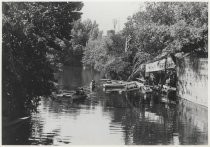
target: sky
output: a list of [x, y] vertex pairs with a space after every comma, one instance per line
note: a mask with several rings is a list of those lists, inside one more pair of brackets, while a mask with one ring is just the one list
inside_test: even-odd
[[126, 21], [128, 16], [131, 16], [140, 9], [141, 2], [136, 1], [94, 1], [84, 1], [84, 6], [82, 10], [83, 14], [82, 16], [82, 20], [88, 19], [88, 18], [92, 20], [92, 21], [97, 20], [95, 21], [99, 24], [99, 28], [101, 31], [102, 29], [105, 35], [107, 31], [107, 30], [114, 29], [113, 20], [116, 19], [117, 21], [116, 31], [122, 30]]

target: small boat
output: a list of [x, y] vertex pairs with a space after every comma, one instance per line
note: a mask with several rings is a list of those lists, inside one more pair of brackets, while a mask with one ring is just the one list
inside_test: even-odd
[[140, 91], [144, 94], [151, 93], [152, 91], [152, 90], [149, 85], [145, 85], [140, 87]]
[[55, 100], [60, 100], [58, 101], [65, 99], [63, 98], [67, 99], [65, 98], [70, 99], [72, 95], [74, 92], [74, 91], [61, 90], [57, 93], [58, 92], [52, 92], [52, 99]]
[[107, 89], [110, 88], [118, 88], [119, 89], [120, 88], [121, 89], [125, 88], [126, 85], [124, 84], [105, 84], [103, 85], [105, 89], [106, 87]]
[[91, 91], [95, 89], [96, 85], [95, 81], [93, 79], [90, 84], [90, 89]]
[[109, 79], [100, 79], [101, 82], [111, 83], [111, 80]]
[[130, 82], [126, 84], [126, 91], [130, 91], [139, 90], [140, 88], [138, 84], [134, 81], [132, 82]]
[[176, 91], [176, 88], [175, 87], [167, 86], [168, 85], [163, 85], [163, 89], [166, 91]]
[[71, 100], [74, 102], [76, 101], [85, 100], [87, 98], [87, 94], [85, 92], [83, 88], [81, 88], [77, 89], [71, 96]]
[[109, 79], [100, 79], [100, 81], [112, 81]]
[[65, 98], [71, 98], [72, 96], [72, 94], [66, 93], [64, 93], [63, 96]]
[[138, 82], [143, 83], [147, 82], [146, 81], [145, 79], [141, 78], [136, 78]]
[[126, 83], [121, 81], [111, 81], [111, 83], [107, 83], [103, 84], [103, 86], [105, 89], [108, 88], [115, 88], [122, 89], [126, 87]]
[[116, 92], [121, 93], [124, 91], [125, 91], [125, 89], [119, 88], [111, 88], [107, 89], [103, 88], [103, 91], [106, 93]]
[[63, 96], [63, 94], [56, 94], [57, 99], [58, 98], [62, 98]]
[[87, 96], [86, 94], [76, 94], [76, 93], [72, 95], [71, 98], [73, 102], [76, 101], [84, 100], [88, 97]]
[[68, 91], [61, 91], [61, 92], [57, 94], [55, 92], [54, 95], [55, 97], [60, 98], [70, 98], [73, 93], [74, 92]]

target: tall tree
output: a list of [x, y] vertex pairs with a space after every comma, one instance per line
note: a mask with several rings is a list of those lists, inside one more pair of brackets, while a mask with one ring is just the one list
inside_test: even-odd
[[50, 95], [52, 90], [54, 87], [53, 83], [54, 79], [53, 74], [53, 64], [61, 59], [64, 53], [66, 43], [71, 37], [72, 24], [75, 20], [79, 19], [81, 14], [79, 11], [82, 8], [83, 4], [79, 2], [49, 2], [51, 3], [43, 2], [3, 2], [2, 5], [3, 10], [2, 39], [2, 88], [3, 116], [16, 117], [20, 115], [24, 115], [29, 110], [34, 110], [39, 101], [40, 96], [46, 96]]
[[129, 17], [124, 29], [123, 32], [125, 36], [131, 35], [132, 37], [130, 44], [130, 50], [135, 54], [134, 61], [134, 71], [144, 62], [153, 59], [157, 56], [161, 54], [173, 54], [177, 52], [188, 52], [196, 54], [201, 57], [207, 57], [208, 53], [208, 49], [207, 45], [208, 39], [208, 6], [206, 2], [150, 2], [145, 4], [145, 9], [142, 10], [136, 13], [131, 17]]
[[[97, 38], [99, 34], [99, 30], [98, 25], [95, 20], [93, 22], [89, 19], [82, 21], [80, 19], [75, 22], [71, 31], [72, 39], [71, 37], [70, 43], [71, 47], [68, 48], [69, 52], [69, 53], [66, 54], [65, 62], [64, 63], [68, 64], [72, 64], [73, 62], [77, 62], [77, 65], [81, 65], [81, 62], [83, 54], [84, 49], [88, 41], [89, 40], [93, 40]], [[76, 61], [72, 61], [73, 58]]]

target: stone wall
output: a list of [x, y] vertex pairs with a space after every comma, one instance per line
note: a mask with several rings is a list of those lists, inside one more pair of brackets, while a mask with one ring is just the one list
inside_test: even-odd
[[189, 56], [177, 61], [177, 67], [176, 65], [177, 73], [177, 96], [198, 104], [208, 107], [208, 59], [206, 58], [201, 58], [197, 59]]
[[204, 106], [199, 105], [189, 101], [181, 98], [179, 102], [178, 108], [177, 110], [179, 115], [178, 116], [179, 123], [178, 127], [178, 131], [180, 139], [182, 139], [179, 141], [183, 144], [188, 144], [186, 145], [195, 144], [208, 144], [208, 108]]

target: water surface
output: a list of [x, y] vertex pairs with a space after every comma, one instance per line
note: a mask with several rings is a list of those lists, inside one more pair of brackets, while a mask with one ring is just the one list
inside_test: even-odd
[[[38, 113], [33, 113], [31, 119], [22, 123], [7, 129], [7, 133], [3, 135], [4, 144], [11, 144], [62, 145], [68, 144], [85, 145], [136, 145], [155, 145], [184, 144], [207, 144], [208, 136], [208, 129], [207, 108], [193, 104], [187, 101], [181, 100], [179, 104], [169, 104], [158, 102], [154, 96], [152, 96], [150, 101], [143, 101], [142, 95], [138, 93], [118, 94], [120, 93], [104, 93], [100, 87], [93, 92], [89, 96], [85, 101], [71, 104], [67, 101], [55, 101], [48, 98], [44, 98], [42, 99], [38, 108]], [[84, 69], [77, 67], [64, 67], [64, 71], [56, 75], [61, 88], [71, 90], [75, 89], [82, 86], [87, 87], [92, 79], [98, 81], [103, 76], [90, 69]]]

